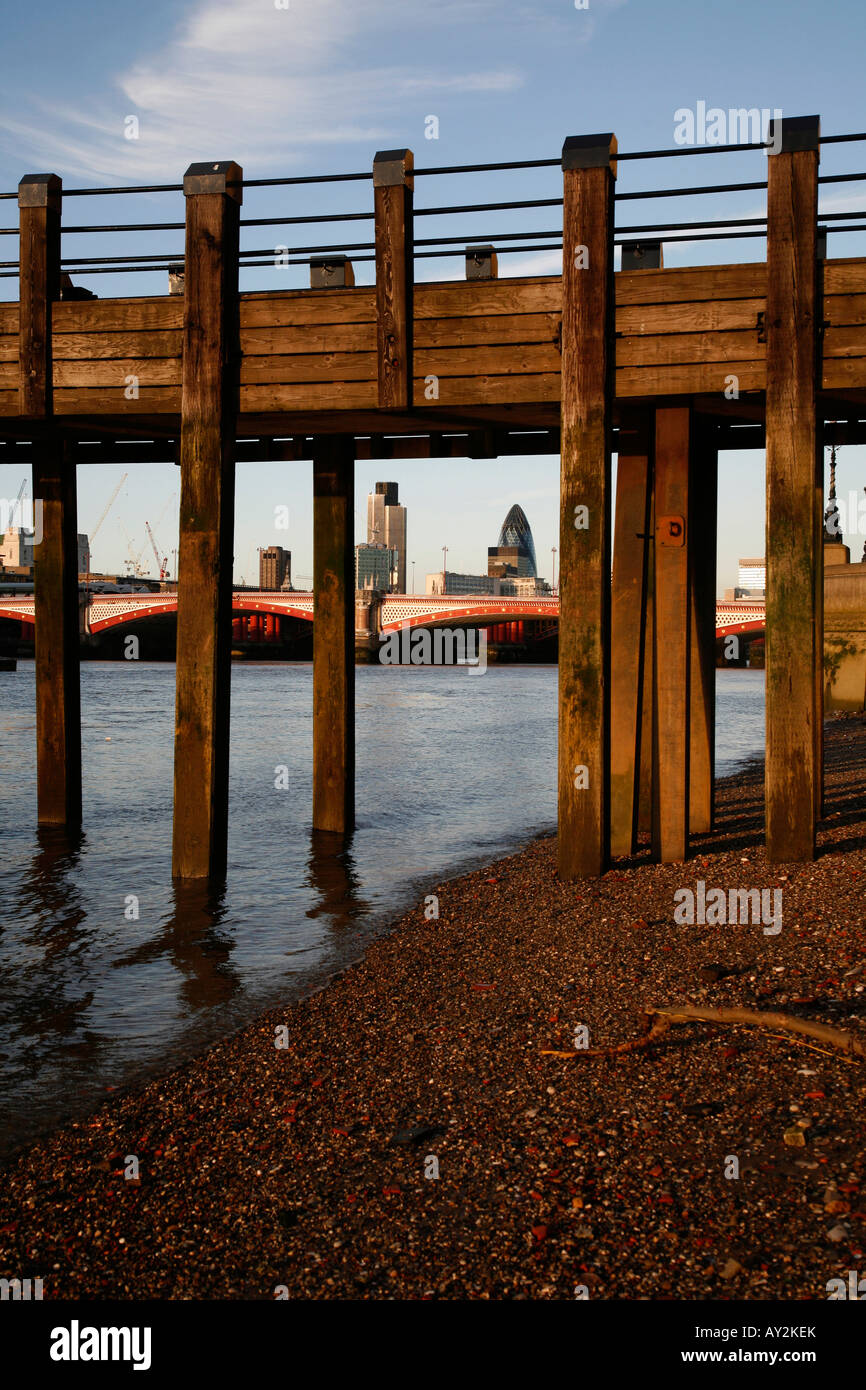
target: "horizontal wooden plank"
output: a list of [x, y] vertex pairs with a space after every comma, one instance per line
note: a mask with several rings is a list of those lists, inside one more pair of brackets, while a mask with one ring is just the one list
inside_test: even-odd
[[616, 370], [616, 397], [626, 398], [705, 393], [718, 396], [723, 408], [725, 400], [726, 377], [737, 376], [739, 392], [764, 390], [766, 385], [766, 365], [764, 361], [743, 361], [726, 363], [724, 374], [720, 374], [719, 365], [715, 363], [641, 367], [627, 366]]
[[825, 322], [837, 326], [866, 324], [866, 294], [849, 294], [845, 295], [824, 295], [824, 316]]
[[866, 357], [866, 328], [856, 325], [829, 326], [824, 330], [823, 345], [823, 354], [825, 358], [832, 357]]
[[415, 350], [415, 374], [423, 380], [429, 375], [440, 377], [489, 376], [559, 372], [561, 365], [561, 355], [553, 343], [509, 344]]
[[645, 336], [630, 335], [616, 340], [615, 352], [617, 366], [648, 366], [698, 363], [717, 363], [726, 370], [726, 364], [735, 361], [765, 359], [766, 345], [758, 342], [757, 332], [754, 328], [749, 331], [735, 332], [683, 333]]
[[17, 361], [4, 361], [0, 360], [0, 390], [7, 389], [17, 391], [19, 383], [19, 366]]
[[340, 353], [246, 356], [242, 360], [240, 372], [241, 383], [272, 383], [378, 381], [377, 360], [375, 353]]
[[277, 325], [276, 326], [242, 329], [240, 334], [241, 348], [245, 355], [287, 354], [296, 353], [376, 351], [376, 329], [374, 323], [325, 324]]
[[17, 302], [3, 305], [0, 305], [0, 334], [6, 334], [17, 335], [19, 331], [19, 307]]
[[766, 263], [620, 272], [615, 275], [616, 305], [637, 305], [685, 303], [696, 301], [754, 298], [764, 298], [766, 294]]
[[240, 408], [241, 412], [266, 411], [289, 411], [327, 409], [335, 410], [376, 408], [378, 401], [378, 386], [376, 381], [343, 382], [296, 384], [249, 384], [240, 386]]
[[830, 356], [824, 358], [822, 374], [822, 386], [823, 390], [846, 389], [853, 390], [866, 388], [866, 357]]
[[7, 362], [13, 361], [17, 362], [19, 354], [19, 339], [17, 333], [13, 335], [9, 334], [0, 336], [0, 361]]
[[415, 319], [534, 313], [561, 313], [561, 281], [559, 277], [546, 277], [541, 279], [523, 280], [511, 279], [483, 281], [416, 284], [414, 292]]
[[62, 333], [55, 331], [52, 335], [52, 353], [55, 360], [150, 358], [180, 357], [182, 351], [183, 335], [181, 329], [167, 330], [143, 330], [108, 333], [87, 332], [77, 333]]
[[330, 323], [375, 322], [375, 289], [370, 287], [359, 288], [255, 294], [240, 296], [239, 312], [241, 329], [307, 323]]
[[866, 292], [866, 258], [841, 258], [826, 261], [824, 267], [824, 294], [854, 294]]
[[61, 388], [54, 391], [54, 411], [56, 415], [69, 414], [121, 416], [143, 414], [148, 415], [177, 414], [181, 407], [181, 388], [165, 386], [140, 389], [138, 399], [127, 400], [122, 393], [112, 389], [100, 388]]
[[181, 358], [145, 358], [141, 359], [103, 359], [70, 361], [60, 360], [53, 363], [53, 379], [55, 387], [98, 387], [113, 388], [121, 394], [132, 384], [126, 379], [131, 376], [137, 377], [139, 388], [169, 385], [181, 385]]
[[17, 390], [12, 390], [4, 389], [0, 391], [0, 416], [17, 416], [19, 413], [19, 399]]
[[560, 399], [560, 373], [539, 374], [522, 375], [445, 377], [440, 379], [438, 399], [428, 400], [425, 396], [425, 382], [423, 377], [415, 377], [415, 409], [426, 411], [437, 407], [485, 404], [517, 404], [529, 402], [554, 402]]
[[484, 315], [416, 320], [414, 341], [416, 349], [436, 347], [469, 346], [488, 344], [551, 342], [558, 338], [562, 314], [550, 312], [506, 315]]
[[180, 329], [183, 322], [183, 298], [179, 296], [163, 296], [159, 297], [56, 302], [52, 308], [52, 325], [54, 333], [73, 333]]
[[688, 301], [684, 303], [617, 306], [616, 315], [616, 331], [623, 334], [668, 334], [757, 329], [758, 314], [765, 310], [765, 299], [749, 298], [712, 301]]

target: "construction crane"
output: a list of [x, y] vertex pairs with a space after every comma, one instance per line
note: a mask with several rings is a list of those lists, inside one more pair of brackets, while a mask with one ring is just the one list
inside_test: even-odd
[[89, 538], [89, 547], [90, 553], [92, 556], [92, 543], [104, 522], [128, 476], [126, 471], [115, 487]]
[[145, 527], [155, 558], [160, 580], [166, 579], [167, 556], [161, 560], [154, 535], [149, 522], [145, 522]]

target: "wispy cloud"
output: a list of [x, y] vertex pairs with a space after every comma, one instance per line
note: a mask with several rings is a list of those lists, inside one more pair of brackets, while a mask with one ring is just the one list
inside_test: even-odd
[[[16, 157], [86, 177], [127, 179], [162, 178], [182, 170], [190, 160], [232, 157], [255, 171], [298, 166], [308, 146], [369, 144], [405, 136], [406, 99], [431, 102], [461, 94], [502, 94], [518, 89], [524, 78], [515, 66], [480, 67], [476, 58], [461, 72], [459, 52], [445, 70], [423, 67], [423, 39], [441, 25], [484, 19], [498, 12], [490, 0], [461, 0], [461, 4], [410, 6], [403, 0], [290, 0], [286, 10], [264, 0], [199, 0], [163, 47], [141, 57], [111, 80], [102, 92], [83, 94], [80, 110], [30, 103], [3, 123], [2, 141]], [[422, 53], [408, 69], [397, 65], [361, 66], [359, 54], [396, 52], [395, 37]], [[139, 139], [125, 138], [124, 121], [130, 115], [139, 119]]]

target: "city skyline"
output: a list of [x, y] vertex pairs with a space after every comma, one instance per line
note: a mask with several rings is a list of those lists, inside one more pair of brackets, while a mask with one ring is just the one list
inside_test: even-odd
[[[69, 187], [177, 181], [196, 158], [235, 158], [249, 178], [368, 169], [377, 150], [409, 145], [419, 167], [483, 160], [557, 158], [566, 134], [615, 129], [622, 150], [674, 147], [678, 110], [703, 105], [820, 113], [827, 133], [859, 129], [860, 66], [856, 44], [824, 54], [820, 12], [803, 0], [787, 5], [781, 26], [774, 12], [733, 0], [711, 46], [706, 45], [701, 13], [682, 3], [672, 5], [668, 40], [659, 45], [657, 9], [622, 0], [594, 0], [586, 11], [562, 0], [505, 8], [486, 0], [430, 6], [386, 0], [294, 0], [285, 14], [247, 0], [179, 4], [161, 0], [137, 14], [134, 29], [116, 25], [116, 8], [101, 0], [82, 11], [52, 1], [19, 15], [6, 37], [7, 77], [0, 99], [0, 184], [10, 191], [30, 169], [54, 169]], [[438, 569], [444, 544], [456, 569], [479, 569], [475, 532], [514, 500], [527, 509], [544, 569], [558, 537], [558, 459], [513, 457], [489, 461], [388, 462], [387, 472], [399, 485], [416, 518], [406, 559], [418, 575]], [[297, 574], [313, 574], [310, 464], [251, 464], [238, 467], [234, 581], [256, 575], [258, 546], [281, 543], [292, 550]], [[721, 455], [718, 586], [734, 586], [739, 555], [764, 552], [763, 454], [755, 452]], [[178, 490], [176, 467], [156, 464], [133, 470], [95, 545], [94, 565], [123, 574], [128, 554], [122, 528], [144, 546], [143, 527]], [[274, 199], [273, 189], [246, 189], [243, 216], [345, 211], [347, 186], [359, 211], [370, 203], [363, 186], [334, 184]], [[665, 266], [764, 259], [764, 241], [746, 237], [733, 242], [685, 241], [665, 244]], [[79, 470], [79, 531], [90, 533], [123, 469], [98, 464]], [[166, 274], [84, 274], [73, 279], [100, 296], [167, 293]], [[558, 196], [562, 177], [554, 170], [515, 170], [508, 195], [515, 199]], [[499, 276], [560, 273], [559, 252], [518, 255], [499, 249]], [[242, 270], [244, 290], [309, 284], [305, 266]], [[466, 181], [457, 179], [419, 181], [415, 205], [466, 201]], [[839, 491], [861, 493], [866, 477], [866, 449], [839, 450]], [[364, 541], [365, 496], [381, 475], [383, 464], [356, 465], [355, 542]], [[77, 198], [74, 222], [111, 222], [126, 200]], [[124, 236], [130, 254], [182, 250], [179, 232]], [[822, 210], [854, 211], [862, 198], [855, 184], [824, 187]], [[465, 275], [462, 257], [415, 262], [418, 281]], [[148, 218], [182, 220], [182, 195], [147, 195]], [[763, 178], [752, 155], [724, 155], [726, 180]], [[753, 217], [761, 213], [760, 196], [745, 190], [725, 204], [729, 216]], [[831, 256], [862, 255], [866, 235], [857, 232], [829, 238]], [[176, 499], [157, 531], [161, 553], [170, 557], [178, 535]], [[669, 185], [689, 186], [697, 160], [665, 160]], [[620, 163], [617, 192], [643, 188], [640, 163]], [[15, 498], [23, 470], [2, 465], [0, 497]], [[28, 74], [37, 58], [51, 95], [36, 103]], [[822, 174], [842, 169], [843, 146], [822, 149]], [[288, 504], [293, 519], [288, 536], [273, 526], [273, 507]], [[538, 211], [507, 214], [519, 229], [539, 226]], [[0, 228], [14, 228], [17, 208], [12, 200], [0, 207]], [[599, 58], [617, 54], [617, 97], [612, 107], [609, 66]], [[448, 234], [448, 220], [427, 216], [425, 235]], [[17, 279], [0, 277], [0, 299], [17, 298]], [[357, 283], [372, 284], [373, 264], [357, 261]], [[452, 505], [458, 486], [471, 491], [463, 516]], [[244, 228], [245, 246], [262, 246], [262, 228]], [[479, 197], [496, 196], [496, 181], [479, 175]], [[844, 0], [835, 11], [857, 25], [860, 11]], [[109, 236], [93, 238], [94, 256], [113, 250]], [[479, 214], [478, 235], [498, 230]], [[862, 552], [863, 535], [851, 540], [852, 556]], [[460, 25], [460, 52], [454, 53], [454, 23]], [[54, 39], [46, 52], [42, 35], [47, 25]], [[654, 54], [649, 81], [645, 54]]]

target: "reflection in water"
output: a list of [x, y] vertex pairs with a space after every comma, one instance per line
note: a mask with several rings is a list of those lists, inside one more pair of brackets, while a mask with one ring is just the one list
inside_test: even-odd
[[228, 964], [234, 945], [231, 933], [218, 930], [227, 913], [225, 884], [217, 886], [191, 881], [173, 881], [171, 887], [173, 912], [159, 933], [143, 942], [138, 948], [121, 956], [114, 964], [116, 969], [141, 968], [164, 956], [181, 978], [181, 995], [190, 1013], [226, 1003], [241, 984], [239, 974]]
[[[358, 827], [348, 839], [311, 831], [312, 672], [309, 665], [240, 665], [233, 667], [228, 874], [218, 893], [194, 884], [173, 885], [170, 875], [173, 766], [174, 666], [139, 662], [85, 663], [81, 672], [85, 836], [35, 828], [35, 690], [33, 662], [23, 661], [4, 685], [0, 753], [0, 1146], [11, 1147], [100, 1101], [108, 1091], [170, 1067], [277, 1003], [292, 1000], [357, 956], [378, 931], [440, 880], [510, 850], [533, 835], [554, 828], [556, 799], [556, 667], [491, 667], [480, 680], [458, 669], [361, 667], [356, 674]], [[763, 672], [718, 673], [719, 773], [760, 748], [763, 741]], [[289, 767], [289, 790], [276, 789], [274, 766]], [[131, 894], [139, 904], [134, 921], [124, 911]]]
[[308, 908], [306, 914], [309, 919], [326, 915], [334, 928], [343, 928], [351, 924], [360, 916], [369, 912], [370, 907], [360, 894], [360, 879], [351, 850], [353, 835], [343, 836], [334, 832], [311, 830], [307, 881], [319, 899]]

